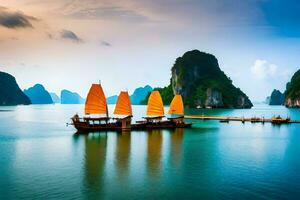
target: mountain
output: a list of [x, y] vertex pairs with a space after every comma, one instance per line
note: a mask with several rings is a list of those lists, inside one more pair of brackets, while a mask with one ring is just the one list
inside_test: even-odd
[[293, 76], [290, 82], [288, 83], [287, 84], [285, 94], [285, 103], [284, 101], [285, 106], [290, 107], [300, 107], [300, 70], [298, 70]]
[[148, 93], [152, 91], [153, 90], [151, 86], [147, 85], [144, 87], [140, 87], [135, 89], [133, 93], [130, 97], [131, 102], [133, 105], [137, 105], [141, 104], [143, 100], [147, 97]]
[[185, 104], [190, 107], [234, 108], [251, 108], [253, 105], [249, 99], [240, 89], [235, 87], [232, 82], [219, 67], [218, 61], [215, 56], [207, 53], [201, 52], [199, 50], [187, 51], [182, 57], [177, 58], [171, 70], [172, 75], [169, 85], [163, 88], [155, 88], [160, 91], [165, 104], [169, 104], [175, 94], [182, 94]]
[[62, 90], [61, 93], [61, 104], [83, 104], [85, 101], [80, 95], [74, 92], [73, 92], [66, 90]]
[[51, 97], [49, 93], [44, 87], [43, 85], [39, 84], [35, 84], [34, 86], [24, 90], [24, 93], [28, 96], [32, 103], [33, 104], [52, 104], [53, 102]]
[[[131, 103], [133, 105], [138, 105], [143, 104], [143, 100], [147, 97], [148, 93], [152, 91], [152, 87], [148, 85], [147, 85], [143, 87], [139, 87], [135, 89], [133, 93], [130, 97]], [[107, 98], [107, 103], [110, 104], [116, 104], [118, 96], [119, 95], [114, 95]]]
[[107, 104], [116, 104], [118, 96], [116, 95], [114, 95], [107, 98]]
[[269, 105], [283, 105], [284, 103], [284, 94], [282, 93], [278, 90], [274, 89], [270, 97], [269, 101]]
[[60, 103], [60, 99], [58, 95], [56, 93], [50, 92], [50, 96], [51, 96], [53, 102], [56, 103]]
[[19, 87], [14, 77], [11, 75], [7, 73], [3, 72], [0, 71], [0, 106], [20, 105], [26, 105], [31, 104], [31, 102], [29, 98], [25, 95]]

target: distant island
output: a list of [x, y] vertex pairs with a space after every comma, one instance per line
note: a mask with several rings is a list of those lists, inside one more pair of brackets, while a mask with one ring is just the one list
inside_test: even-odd
[[285, 95], [281, 92], [278, 90], [274, 89], [271, 94], [271, 96], [267, 97], [266, 102], [267, 104], [272, 105], [284, 105]]
[[285, 97], [285, 101], [284, 103], [286, 107], [300, 107], [300, 70], [298, 70], [292, 77], [290, 82], [288, 82], [286, 86]]
[[119, 95], [115, 95], [107, 97], [107, 98], [106, 101], [107, 99], [107, 104], [116, 104], [118, 96]]
[[215, 56], [207, 53], [201, 52], [199, 50], [187, 51], [182, 57], [177, 58], [171, 70], [172, 75], [169, 85], [163, 88], [154, 88], [154, 90], [160, 91], [165, 104], [170, 104], [174, 94], [180, 94], [182, 95], [186, 106], [192, 107], [211, 108], [251, 108], [253, 105], [247, 96], [240, 89], [235, 87], [232, 83], [232, 80], [226, 76], [224, 72], [220, 70], [218, 62]]
[[69, 91], [65, 89], [61, 91], [61, 104], [83, 104], [85, 101], [85, 99], [81, 97], [78, 93]]
[[[151, 86], [147, 85], [143, 87], [140, 87], [136, 88], [132, 94], [131, 96], [130, 94], [130, 100], [132, 105], [139, 105], [143, 104], [143, 100], [147, 97], [148, 93], [152, 91], [154, 89]], [[118, 96], [116, 95], [114, 95], [107, 98], [107, 103], [110, 104], [116, 104]]]
[[68, 90], [61, 90], [61, 97], [60, 97], [54, 93], [49, 93], [42, 84], [35, 84], [34, 86], [24, 90], [23, 92], [18, 85], [15, 78], [11, 75], [7, 73], [0, 71], [0, 106], [28, 105], [31, 104], [51, 104], [55, 103], [68, 104], [83, 104], [85, 101], [85, 99], [75, 92], [72, 92]]
[[48, 91], [46, 90], [42, 84], [35, 84], [34, 86], [24, 90], [24, 93], [28, 96], [31, 101], [32, 104], [53, 104], [53, 101]]
[[[148, 97], [151, 91], [156, 90], [160, 92], [165, 105], [169, 105], [175, 93], [176, 94], [181, 94], [184, 100], [186, 106], [193, 108], [251, 108], [253, 105], [249, 98], [238, 88], [233, 85], [231, 79], [220, 69], [217, 58], [210, 54], [202, 52], [198, 50], [187, 51], [182, 57], [177, 58], [171, 70], [171, 74], [170, 84], [164, 87], [153, 88], [148, 85], [136, 88], [130, 97], [131, 103], [135, 105], [147, 104]], [[48, 92], [42, 84], [37, 84], [23, 91], [19, 87], [14, 77], [8, 73], [0, 72], [0, 106], [20, 105], [37, 104], [50, 104], [54, 103], [69, 104], [82, 104], [86, 101], [79, 94], [65, 89], [61, 91], [60, 97], [54, 93]], [[300, 69], [292, 77], [290, 82], [287, 83], [285, 92], [274, 89], [271, 95], [267, 97], [265, 103], [272, 105], [284, 105], [287, 107], [300, 107]], [[108, 104], [115, 104], [117, 100], [118, 95], [114, 95], [107, 98]]]
[[3, 72], [0, 72], [0, 105], [2, 106], [21, 105], [26, 105], [31, 104], [31, 102], [29, 98], [25, 95], [19, 87], [17, 83], [15, 78], [11, 75], [7, 73]]
[[61, 103], [60, 97], [55, 93], [54, 92], [50, 92], [50, 95], [52, 99], [53, 103]]

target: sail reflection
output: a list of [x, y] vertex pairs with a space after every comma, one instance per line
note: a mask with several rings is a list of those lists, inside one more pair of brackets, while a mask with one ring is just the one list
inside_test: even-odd
[[170, 133], [170, 150], [171, 164], [175, 167], [179, 167], [180, 163], [181, 163], [182, 153], [182, 149], [183, 135], [184, 129], [182, 128], [178, 128], [174, 130]]
[[85, 184], [88, 186], [86, 187], [91, 189], [91, 191], [98, 193], [103, 188], [104, 176], [105, 164], [106, 158], [107, 138], [106, 134], [100, 134], [97, 133], [95, 134], [84, 135], [85, 147]]
[[[165, 169], [178, 169], [182, 160], [183, 129], [176, 129], [171, 131], [164, 130], [150, 130], [146, 132], [134, 132], [99, 134], [100, 133], [83, 136], [85, 146], [84, 169], [85, 174], [84, 183], [91, 192], [89, 198], [102, 196], [107, 183], [114, 180], [118, 180], [118, 185], [123, 188], [115, 189], [126, 192], [127, 183], [131, 180], [142, 181], [145, 177], [145, 175], [150, 178], [159, 178]], [[144, 168], [146, 171], [142, 172]], [[137, 168], [134, 166], [140, 166]]]
[[161, 167], [162, 147], [163, 141], [162, 130], [158, 129], [160, 130], [151, 130], [148, 132], [147, 149], [147, 170], [150, 176], [154, 175], [155, 176], [160, 174]]
[[130, 154], [131, 136], [130, 132], [123, 132], [119, 134], [118, 133], [116, 140], [116, 152], [115, 150], [116, 156], [115, 154], [116, 164], [117, 176], [121, 179], [122, 179], [127, 176], [128, 176], [128, 170]]

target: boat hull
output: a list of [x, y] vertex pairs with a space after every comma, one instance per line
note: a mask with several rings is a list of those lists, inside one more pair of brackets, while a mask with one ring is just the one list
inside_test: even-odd
[[184, 128], [191, 128], [192, 126], [192, 124], [190, 123], [175, 123], [171, 121], [161, 121], [163, 122], [149, 123], [144, 123], [132, 124], [131, 127], [132, 130], [137, 130], [154, 129], [167, 129]]
[[106, 131], [118, 131], [133, 130], [137, 130], [158, 129], [165, 129], [186, 128], [191, 128], [192, 124], [190, 123], [183, 123], [177, 124], [170, 121], [165, 121], [154, 123], [143, 123], [131, 124], [131, 126], [126, 128], [122, 127], [123, 126], [119, 123], [115, 123], [95, 124], [90, 124], [87, 122], [83, 122], [73, 121], [74, 128], [75, 127], [78, 131], [78, 133]]

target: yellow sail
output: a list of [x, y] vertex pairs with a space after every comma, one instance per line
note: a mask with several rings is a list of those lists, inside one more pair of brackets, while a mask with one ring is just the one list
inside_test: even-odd
[[89, 91], [85, 104], [85, 114], [106, 114], [107, 118], [108, 116], [108, 111], [107, 107], [106, 98], [104, 94], [103, 90], [100, 84], [92, 84], [92, 85]]
[[183, 115], [184, 113], [184, 107], [182, 97], [181, 95], [175, 95], [170, 105], [170, 107], [168, 113], [168, 114], [172, 114]]
[[163, 103], [160, 93], [157, 91], [153, 91], [150, 95], [148, 101], [148, 103], [146, 115], [151, 116], [164, 116], [164, 112]]
[[128, 96], [128, 92], [121, 91], [123, 92], [120, 92], [114, 112], [114, 114], [119, 115], [132, 115], [132, 109], [129, 94]]

